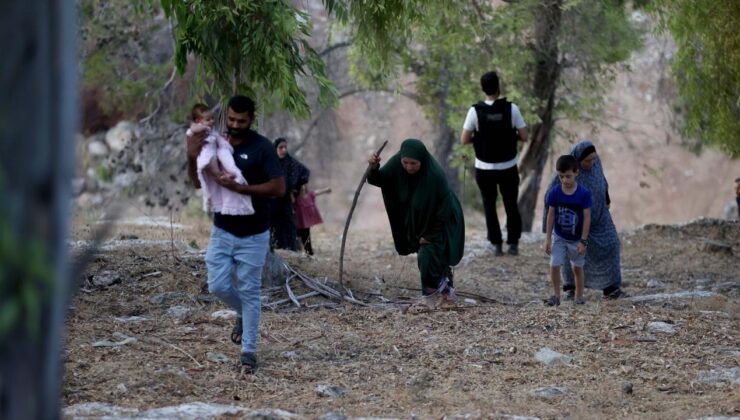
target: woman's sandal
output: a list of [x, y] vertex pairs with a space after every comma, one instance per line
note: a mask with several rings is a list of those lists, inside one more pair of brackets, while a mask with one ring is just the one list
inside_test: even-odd
[[241, 345], [241, 342], [243, 333], [243, 329], [242, 318], [238, 317], [236, 323], [233, 328], [230, 337], [231, 341], [235, 344]]
[[243, 375], [250, 374], [254, 374], [257, 369], [257, 362], [256, 357], [254, 353], [241, 353], [240, 359], [241, 365], [241, 374]]

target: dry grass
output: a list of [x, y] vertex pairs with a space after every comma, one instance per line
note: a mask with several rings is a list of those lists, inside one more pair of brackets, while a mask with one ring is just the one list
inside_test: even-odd
[[[454, 308], [425, 309], [418, 306], [394, 305], [370, 309], [343, 302], [332, 308], [298, 309], [286, 304], [277, 311], [264, 311], [258, 355], [261, 367], [257, 374], [240, 380], [235, 366], [239, 349], [228, 340], [231, 322], [211, 319], [210, 314], [224, 306], [197, 299], [206, 270], [201, 256], [180, 245], [174, 254], [169, 246], [125, 247], [101, 253], [87, 271], [88, 277], [104, 270], [117, 270], [124, 280], [106, 288], [89, 287], [77, 296], [69, 321], [64, 390], [64, 405], [96, 401], [141, 408], [157, 407], [197, 401], [244, 405], [251, 408], [281, 408], [312, 419], [330, 411], [353, 416], [385, 416], [433, 418], [464, 416], [491, 418], [515, 415], [554, 418], [694, 418], [705, 416], [739, 415], [740, 395], [736, 384], [703, 384], [696, 380], [699, 370], [738, 367], [738, 332], [738, 287], [730, 288], [714, 298], [647, 304], [602, 301], [596, 292], [587, 292], [587, 305], [578, 308], [566, 302], [558, 309], [544, 308], [539, 299], [547, 295], [547, 261], [538, 242], [523, 243], [520, 257], [494, 258], [474, 231], [467, 242], [467, 263], [456, 270], [456, 285], [461, 291], [494, 298], [495, 304], [459, 302]], [[628, 290], [632, 295], [654, 293], [645, 286], [649, 279], [661, 279], [669, 291], [716, 288], [729, 282], [740, 283], [740, 225], [702, 223], [681, 227], [648, 227], [623, 236], [623, 259]], [[345, 259], [346, 275], [357, 295], [370, 302], [416, 299], [418, 284], [415, 258], [396, 256], [385, 233], [353, 233]], [[337, 232], [318, 231], [315, 236], [319, 257], [311, 259], [292, 253], [280, 253], [291, 265], [310, 277], [336, 279], [338, 247]], [[570, 366], [546, 367], [533, 357], [544, 346], [575, 358]], [[694, 244], [707, 236], [733, 244], [735, 255], [701, 253]], [[194, 229], [177, 231], [176, 241], [205, 245], [207, 222], [200, 222]], [[111, 339], [115, 331], [139, 339], [136, 343], [114, 348], [91, 347], [96, 340]], [[531, 390], [547, 386], [567, 387], [567, 396], [548, 401], [529, 395]], [[124, 233], [142, 238], [171, 235], [168, 229], [122, 227], [114, 236]], [[320, 397], [315, 390], [320, 383], [342, 386], [348, 394], [336, 398]], [[647, 323], [660, 320], [675, 325], [676, 335], [647, 332]], [[166, 316], [167, 309], [173, 305], [188, 306], [193, 312], [182, 321]], [[169, 291], [184, 291], [186, 296], [157, 305], [150, 298]], [[220, 352], [230, 357], [229, 364], [208, 362], [207, 352]], [[151, 320], [139, 323], [119, 323], [113, 317], [144, 316]], [[624, 381], [635, 385], [631, 396], [622, 392]], [[315, 296], [307, 300], [308, 305], [331, 302]], [[294, 283], [296, 295], [309, 291]], [[635, 340], [650, 335], [655, 341]], [[281, 291], [270, 299], [286, 297]], [[158, 270], [162, 275], [143, 277]]]

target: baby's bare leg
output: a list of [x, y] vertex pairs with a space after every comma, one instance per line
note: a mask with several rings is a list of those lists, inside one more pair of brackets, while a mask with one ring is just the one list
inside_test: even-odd
[[217, 158], [213, 158], [206, 167], [206, 170], [211, 176], [216, 177], [220, 177], [222, 174]]

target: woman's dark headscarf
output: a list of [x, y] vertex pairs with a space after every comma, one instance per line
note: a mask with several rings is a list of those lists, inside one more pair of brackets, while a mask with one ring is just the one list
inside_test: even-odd
[[[298, 190], [309, 181], [310, 174], [310, 170], [297, 160], [293, 158], [288, 152], [283, 159], [278, 158], [280, 164], [284, 172], [286, 189], [286, 196], [291, 193]], [[287, 144], [287, 140], [283, 138], [278, 138], [274, 141], [274, 145], [276, 152], [279, 145], [283, 143]]]
[[[396, 249], [401, 256], [419, 251], [419, 239], [423, 237], [432, 242], [436, 240], [446, 241], [445, 251], [450, 265], [456, 265], [462, 257], [464, 242], [464, 222], [462, 209], [456, 196], [450, 189], [445, 172], [437, 162], [429, 153], [423, 143], [416, 139], [407, 139], [402, 144], [398, 153], [393, 156], [377, 172], [377, 177], [368, 177], [368, 182], [381, 187], [384, 202], [389, 219]], [[420, 170], [413, 175], [406, 172], [401, 163], [403, 157], [415, 159], [421, 162]], [[438, 238], [426, 237], [436, 234], [444, 237]]]

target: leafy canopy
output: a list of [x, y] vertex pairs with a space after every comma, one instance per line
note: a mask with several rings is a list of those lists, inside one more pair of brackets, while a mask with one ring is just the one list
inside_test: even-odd
[[703, 143], [718, 147], [733, 157], [740, 156], [740, 36], [738, 32], [740, 25], [740, 6], [736, 0], [654, 0], [649, 7], [659, 17], [660, 29], [670, 32], [677, 45], [677, 52], [673, 62], [673, 72], [687, 110], [685, 131], [687, 135], [699, 137]]

